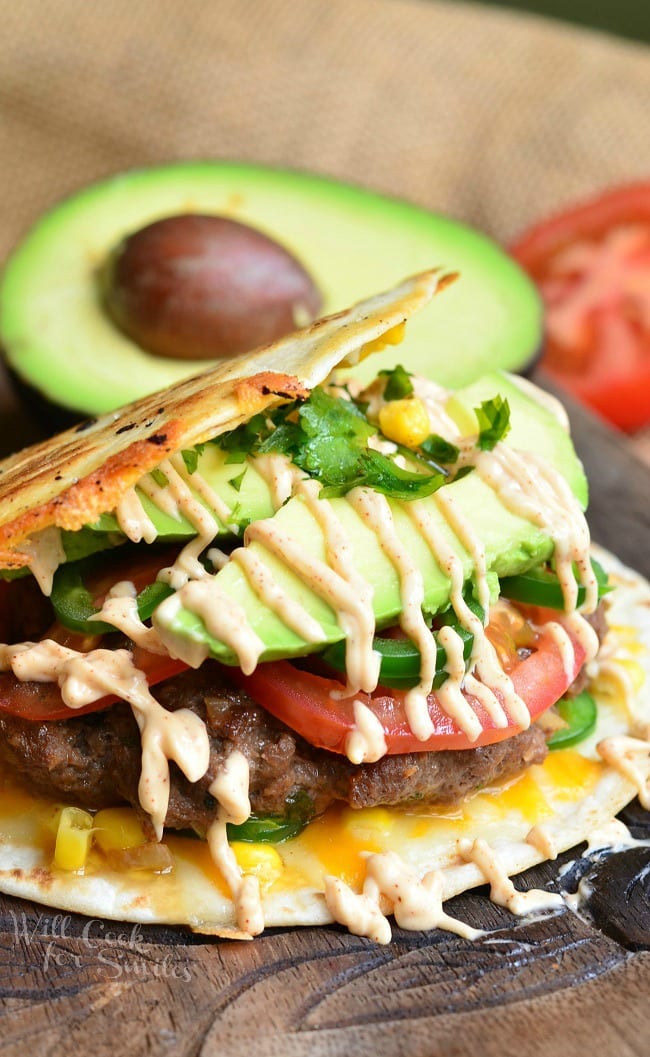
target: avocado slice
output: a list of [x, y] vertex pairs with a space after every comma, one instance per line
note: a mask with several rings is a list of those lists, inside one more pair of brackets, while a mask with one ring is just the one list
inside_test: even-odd
[[411, 322], [403, 345], [380, 352], [354, 373], [363, 380], [400, 362], [413, 372], [434, 376], [441, 384], [455, 388], [496, 367], [517, 371], [529, 363], [541, 345], [541, 306], [532, 282], [494, 242], [460, 223], [397, 200], [314, 175], [218, 161], [185, 163], [127, 173], [79, 191], [41, 218], [9, 258], [0, 287], [0, 338], [8, 363], [19, 380], [50, 403], [84, 415], [100, 414], [207, 368], [211, 361], [176, 360], [147, 353], [117, 328], [102, 305], [99, 276], [108, 257], [122, 239], [159, 218], [186, 213], [219, 214], [248, 224], [280, 243], [306, 267], [323, 297], [323, 313], [336, 311], [415, 272], [436, 265], [462, 273], [443, 301]]
[[[230, 561], [214, 577], [221, 591], [241, 607], [250, 625], [265, 645], [261, 660], [304, 655], [345, 637], [334, 612], [288, 564], [254, 541], [246, 545], [273, 574], [277, 582], [322, 625], [322, 640], [311, 643], [290, 628], [261, 601], [237, 563]], [[542, 529], [506, 509], [492, 489], [475, 472], [444, 485], [478, 534], [485, 548], [488, 572], [497, 577], [514, 575], [551, 558], [554, 542]], [[584, 509], [587, 502], [587, 481], [568, 434], [552, 412], [521, 391], [514, 382], [497, 372], [454, 394], [453, 403], [469, 417], [477, 405], [500, 394], [510, 405], [511, 430], [504, 443], [520, 450], [538, 452], [564, 477]], [[349, 540], [354, 568], [374, 587], [373, 606], [378, 626], [394, 620], [402, 608], [398, 573], [382, 550], [378, 537], [344, 498], [330, 500]], [[202, 651], [226, 664], [238, 663], [233, 650], [210, 634], [199, 615], [182, 605], [180, 596], [172, 596], [159, 606], [152, 621], [174, 655], [195, 659]], [[399, 538], [423, 575], [425, 587], [425, 611], [432, 614], [446, 608], [451, 584], [400, 503], [389, 500]], [[302, 498], [295, 495], [271, 519], [278, 531], [319, 559], [324, 559], [325, 543], [322, 530]], [[471, 579], [473, 563], [431, 498], [421, 500], [463, 562], [465, 579]]]

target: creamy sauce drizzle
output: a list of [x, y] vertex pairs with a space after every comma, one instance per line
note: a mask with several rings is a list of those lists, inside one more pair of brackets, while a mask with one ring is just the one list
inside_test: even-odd
[[393, 852], [371, 854], [366, 861], [366, 876], [361, 894], [356, 893], [339, 878], [329, 876], [325, 878], [325, 896], [328, 909], [336, 921], [346, 926], [353, 934], [366, 936], [382, 944], [390, 942], [391, 932], [386, 913], [392, 913], [399, 928], [416, 931], [442, 928], [468, 939], [475, 939], [482, 935], [480, 931], [446, 914], [443, 909], [442, 895], [444, 882], [442, 871], [436, 870], [430, 871], [421, 879]]
[[109, 623], [143, 649], [156, 654], [166, 654], [167, 650], [155, 629], [146, 626], [141, 620], [138, 613], [136, 585], [129, 581], [121, 581], [111, 588], [102, 607], [92, 619]]
[[287, 591], [282, 588], [261, 558], [248, 548], [240, 547], [232, 553], [231, 558], [243, 571], [250, 585], [265, 606], [277, 615], [286, 626], [308, 642], [321, 642], [323, 638], [323, 629], [319, 622]]
[[[279, 530], [271, 518], [253, 523], [246, 530], [246, 541], [257, 541], [273, 554], [282, 560], [309, 585], [310, 589], [330, 606], [336, 615], [340, 625], [354, 644], [348, 676], [349, 689], [354, 693], [361, 689], [371, 691], [377, 684], [378, 660], [372, 648], [375, 624], [372, 605], [368, 603], [368, 583], [360, 598], [348, 580], [327, 562], [314, 557], [291, 536]], [[346, 563], [346, 547], [342, 552], [337, 553], [335, 561], [339, 568]], [[333, 532], [333, 521], [329, 529]]]
[[558, 847], [553, 837], [545, 826], [540, 823], [531, 828], [526, 837], [526, 842], [541, 853], [547, 860], [556, 860], [558, 853]]
[[21, 545], [22, 552], [30, 556], [29, 569], [36, 580], [42, 593], [47, 596], [51, 594], [54, 575], [58, 567], [66, 561], [66, 556], [62, 541], [60, 530], [52, 525], [36, 533]]
[[499, 861], [498, 856], [485, 840], [479, 838], [473, 841], [459, 841], [459, 853], [466, 862], [471, 862], [478, 867], [486, 881], [490, 884], [490, 899], [495, 903], [505, 907], [514, 914], [519, 916], [550, 909], [557, 909], [565, 905], [562, 896], [537, 889], [520, 892], [516, 890], [506, 871]]
[[373, 588], [356, 570], [349, 540], [330, 502], [319, 498], [320, 489], [316, 481], [303, 481], [300, 485], [300, 493], [323, 533], [326, 545], [326, 560], [340, 579], [340, 583], [345, 585], [346, 606], [337, 615], [340, 624], [346, 635], [346, 663], [347, 693], [354, 694], [361, 690], [371, 692], [376, 688], [379, 676], [380, 659], [373, 649], [375, 622], [373, 607]]
[[212, 859], [220, 870], [230, 890], [235, 907], [237, 923], [240, 929], [248, 935], [257, 935], [264, 930], [264, 919], [258, 879], [252, 875], [243, 875], [227, 836], [227, 823], [242, 824], [250, 815], [250, 803], [248, 791], [249, 779], [249, 768], [247, 758], [235, 748], [227, 758], [220, 772], [212, 782], [209, 791], [219, 804], [217, 816], [208, 829], [207, 840]]
[[189, 580], [202, 579], [209, 575], [198, 559], [200, 554], [217, 536], [222, 525], [228, 523], [232, 516], [232, 509], [211, 487], [203, 475], [197, 470], [190, 474], [180, 453], [161, 462], [158, 471], [164, 475], [166, 483], [160, 486], [149, 473], [127, 492], [116, 509], [116, 516], [120, 529], [131, 541], [151, 543], [158, 537], [157, 529], [145, 511], [138, 490], [150, 499], [163, 513], [179, 521], [185, 517], [196, 531], [197, 535], [187, 543], [172, 566], [162, 570], [158, 578], [177, 589]]
[[636, 761], [637, 757], [650, 757], [650, 741], [623, 735], [616, 735], [602, 740], [597, 746], [597, 751], [604, 760], [635, 787], [640, 802], [646, 810], [650, 810], [650, 781], [646, 773]]
[[[437, 692], [443, 706], [457, 721], [467, 735], [475, 740], [482, 728], [479, 722], [477, 730], [471, 715], [466, 714], [463, 707], [466, 702], [461, 692], [463, 688], [479, 700], [497, 727], [507, 727], [508, 719], [506, 711], [494, 692], [498, 689], [513, 720], [524, 729], [530, 725], [530, 713], [522, 699], [516, 694], [512, 682], [500, 665], [496, 651], [486, 636], [483, 623], [467, 604], [463, 596], [464, 572], [462, 560], [449, 544], [425, 505], [416, 502], [406, 505], [406, 509], [442, 570], [450, 578], [450, 598], [453, 610], [462, 626], [473, 635], [473, 641], [469, 672], [466, 676], [462, 659], [462, 642], [459, 637], [450, 635], [451, 629], [444, 629], [442, 645], [448, 641], [455, 652], [453, 662], [448, 659], [446, 667], [450, 677]], [[452, 499], [440, 492], [435, 495], [435, 503], [472, 558], [477, 594], [487, 617], [490, 602], [484, 549], [477, 536]], [[462, 725], [461, 717], [467, 715], [468, 725]]]
[[382, 549], [390, 561], [399, 577], [402, 606], [400, 625], [405, 634], [415, 643], [421, 654], [420, 682], [406, 693], [405, 708], [409, 725], [415, 736], [423, 742], [432, 735], [434, 728], [428, 712], [427, 696], [431, 690], [436, 668], [436, 643], [423, 616], [424, 584], [422, 575], [400, 540], [395, 528], [390, 506], [385, 496], [365, 488], [356, 488], [348, 494], [347, 499], [363, 520], [378, 536]]
[[345, 749], [348, 759], [355, 764], [375, 762], [386, 754], [387, 748], [383, 727], [376, 714], [361, 701], [355, 699], [353, 703], [354, 727], [347, 735], [345, 743]]
[[194, 495], [183, 475], [178, 468], [178, 463], [174, 464], [172, 460], [167, 460], [161, 465], [168, 481], [168, 490], [179, 510], [190, 522], [198, 534], [184, 546], [173, 565], [160, 571], [157, 579], [178, 590], [189, 581], [206, 579], [210, 575], [199, 560], [199, 556], [218, 534], [219, 525], [213, 516]]
[[253, 463], [255, 469], [265, 481], [270, 492], [272, 505], [275, 510], [280, 509], [294, 494], [300, 481], [305, 478], [304, 472], [290, 462], [287, 457], [279, 454], [268, 454], [255, 456]]
[[462, 441], [458, 428], [454, 420], [447, 412], [445, 406], [450, 396], [450, 392], [431, 380], [416, 375], [411, 378], [414, 393], [422, 402], [426, 408], [431, 426], [431, 432], [438, 434], [457, 445]]
[[[249, 624], [244, 608], [233, 601], [214, 578], [186, 583], [184, 587], [166, 600], [164, 604], [173, 620], [183, 607], [201, 619], [210, 635], [226, 644], [238, 657], [241, 670], [249, 675], [255, 668], [264, 649], [264, 644]], [[199, 668], [210, 652], [208, 646], [201, 642], [195, 642], [189, 636], [167, 635], [163, 631], [161, 638], [171, 656], [180, 658], [192, 667]]]
[[465, 678], [464, 642], [457, 631], [451, 627], [445, 626], [438, 631], [438, 640], [446, 652], [446, 661], [444, 667], [449, 676], [437, 692], [442, 708], [458, 725], [471, 741], [475, 741], [482, 731], [482, 724], [461, 691]]
[[[480, 452], [473, 462], [483, 481], [497, 493], [500, 500], [510, 511], [536, 525], [554, 540], [554, 561], [567, 612], [575, 610], [577, 604], [578, 582], [585, 588], [584, 612], [594, 612], [598, 602], [598, 585], [589, 560], [589, 533], [586, 521], [578, 503], [563, 477], [533, 452], [520, 453], [504, 444], [498, 444], [492, 452]], [[579, 581], [574, 577], [573, 563], [578, 567]]]
[[545, 630], [556, 646], [559, 653], [567, 680], [572, 680], [575, 666], [575, 654], [572, 641], [566, 629], [559, 623], [555, 621], [549, 621], [545, 626]]
[[143, 540], [147, 543], [153, 543], [157, 537], [157, 529], [146, 513], [134, 486], [125, 492], [116, 508], [115, 515], [119, 528], [131, 542], [138, 543]]

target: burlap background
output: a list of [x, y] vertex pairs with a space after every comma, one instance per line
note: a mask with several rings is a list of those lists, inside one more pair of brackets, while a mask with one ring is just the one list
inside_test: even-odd
[[505, 240], [551, 208], [608, 184], [650, 175], [650, 52], [645, 48], [551, 22], [468, 4], [410, 0], [71, 0], [0, 0], [2, 47], [0, 63], [0, 258], [38, 212], [62, 195], [92, 179], [126, 167], [185, 157], [236, 157], [304, 168], [360, 182], [463, 217]]

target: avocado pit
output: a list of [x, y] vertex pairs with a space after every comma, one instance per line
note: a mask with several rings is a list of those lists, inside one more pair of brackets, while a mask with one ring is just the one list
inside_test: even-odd
[[237, 355], [274, 341], [317, 317], [322, 303], [320, 292], [301, 263], [281, 245], [250, 226], [222, 216], [183, 213], [154, 222], [126, 237], [110, 255], [99, 276], [104, 308], [117, 327], [146, 351], [166, 358], [203, 360]]

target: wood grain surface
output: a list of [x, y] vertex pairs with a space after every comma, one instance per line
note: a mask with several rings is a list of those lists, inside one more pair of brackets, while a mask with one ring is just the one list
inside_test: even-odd
[[[251, 943], [208, 941], [176, 929], [123, 925], [53, 912], [18, 900], [0, 897], [0, 1051], [4, 1057], [42, 1054], [72, 1057], [135, 1054], [216, 1057], [344, 1057], [431, 1057], [472, 1054], [511, 1057], [647, 1057], [650, 1034], [650, 848], [641, 846], [595, 863], [572, 852], [521, 877], [517, 886], [545, 885], [574, 892], [579, 880], [590, 894], [583, 917], [567, 911], [543, 919], [520, 922], [476, 892], [453, 900], [449, 911], [491, 933], [471, 944], [445, 932], [409, 933], [394, 929], [394, 943], [383, 948], [338, 929], [271, 930]], [[573, 433], [592, 482], [591, 522], [594, 538], [649, 575], [650, 471], [631, 455], [628, 447], [578, 408], [572, 408]], [[0, 454], [37, 437], [42, 422], [19, 408], [6, 383], [0, 379]], [[634, 803], [622, 814], [635, 836], [650, 840], [650, 817]]]

